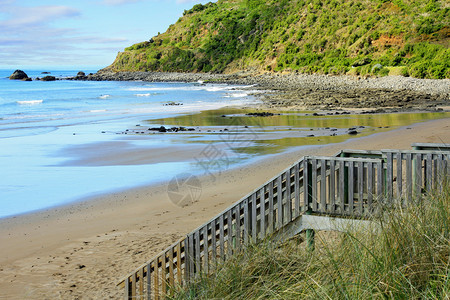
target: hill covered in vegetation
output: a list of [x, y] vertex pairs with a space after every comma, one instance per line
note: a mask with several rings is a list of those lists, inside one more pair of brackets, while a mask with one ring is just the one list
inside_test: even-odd
[[233, 73], [239, 71], [247, 71], [252, 73], [269, 72], [290, 72], [330, 74], [380, 75], [397, 74], [421, 78], [450, 78], [450, 6], [447, 0], [220, 0], [215, 3], [199, 4], [184, 12], [183, 16], [165, 32], [146, 41], [131, 46], [119, 53], [113, 64], [105, 69], [112, 71], [151, 71]]

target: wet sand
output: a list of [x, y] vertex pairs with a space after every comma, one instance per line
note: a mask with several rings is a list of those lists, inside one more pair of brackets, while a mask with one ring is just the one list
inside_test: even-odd
[[[7, 219], [0, 220], [0, 299], [116, 299], [122, 297], [122, 292], [116, 285], [121, 278], [181, 237], [214, 216], [305, 155], [332, 155], [342, 149], [409, 149], [412, 142], [450, 143], [450, 118], [446, 119], [430, 121], [364, 137], [354, 138], [342, 143], [302, 148], [278, 155], [267, 156], [256, 163], [224, 172], [214, 177], [207, 176], [201, 177], [202, 192], [199, 201], [182, 208], [170, 201], [167, 192], [167, 185], [147, 186], [101, 196], [71, 205]], [[105, 157], [103, 163], [107, 163]]]

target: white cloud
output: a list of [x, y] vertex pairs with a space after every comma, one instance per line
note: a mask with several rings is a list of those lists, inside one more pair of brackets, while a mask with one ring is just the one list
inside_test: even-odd
[[54, 20], [59, 18], [74, 17], [78, 16], [81, 14], [78, 10], [65, 6], [47, 6], [27, 7], [23, 7], [17, 6], [11, 11], [10, 9], [9, 14], [10, 18], [4, 21], [0, 22], [0, 27], [15, 27], [24, 26], [39, 25], [43, 23], [47, 23]]

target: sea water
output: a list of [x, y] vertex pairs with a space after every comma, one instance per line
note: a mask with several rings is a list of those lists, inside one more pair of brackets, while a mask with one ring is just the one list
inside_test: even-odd
[[[104, 165], [82, 165], [66, 164], [72, 158], [64, 149], [82, 147], [101, 143], [112, 145], [118, 140], [118, 133], [145, 120], [158, 119], [232, 105], [240, 105], [255, 101], [247, 92], [236, 86], [216, 84], [188, 83], [107, 82], [59, 80], [47, 82], [35, 80], [30, 82], [11, 80], [7, 78], [15, 70], [0, 70], [0, 165], [2, 177], [0, 181], [0, 217], [16, 215], [68, 203], [72, 201], [97, 194], [152, 183], [168, 181], [181, 171], [185, 172], [200, 173], [200, 169], [189, 160], [157, 163]], [[175, 141], [161, 135], [147, 140], [132, 140], [121, 141], [129, 147], [162, 147]], [[50, 75], [60, 78], [76, 75], [78, 70], [24, 70], [32, 78]], [[165, 105], [170, 102], [183, 104], [181, 105]], [[42, 74], [42, 71], [47, 71], [51, 74]], [[84, 70], [87, 74], [92, 71]]]

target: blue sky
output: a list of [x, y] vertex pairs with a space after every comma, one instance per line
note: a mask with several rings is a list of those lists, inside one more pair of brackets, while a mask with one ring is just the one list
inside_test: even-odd
[[185, 9], [189, 9], [196, 3], [206, 3], [210, 1], [192, 0], [79, 0], [75, 1], [61, 0], [0, 0], [0, 68], [9, 68], [51, 66], [94, 66], [103, 67], [112, 63], [118, 52], [135, 43], [147, 40], [154, 36], [159, 32], [163, 32], [180, 17]]

